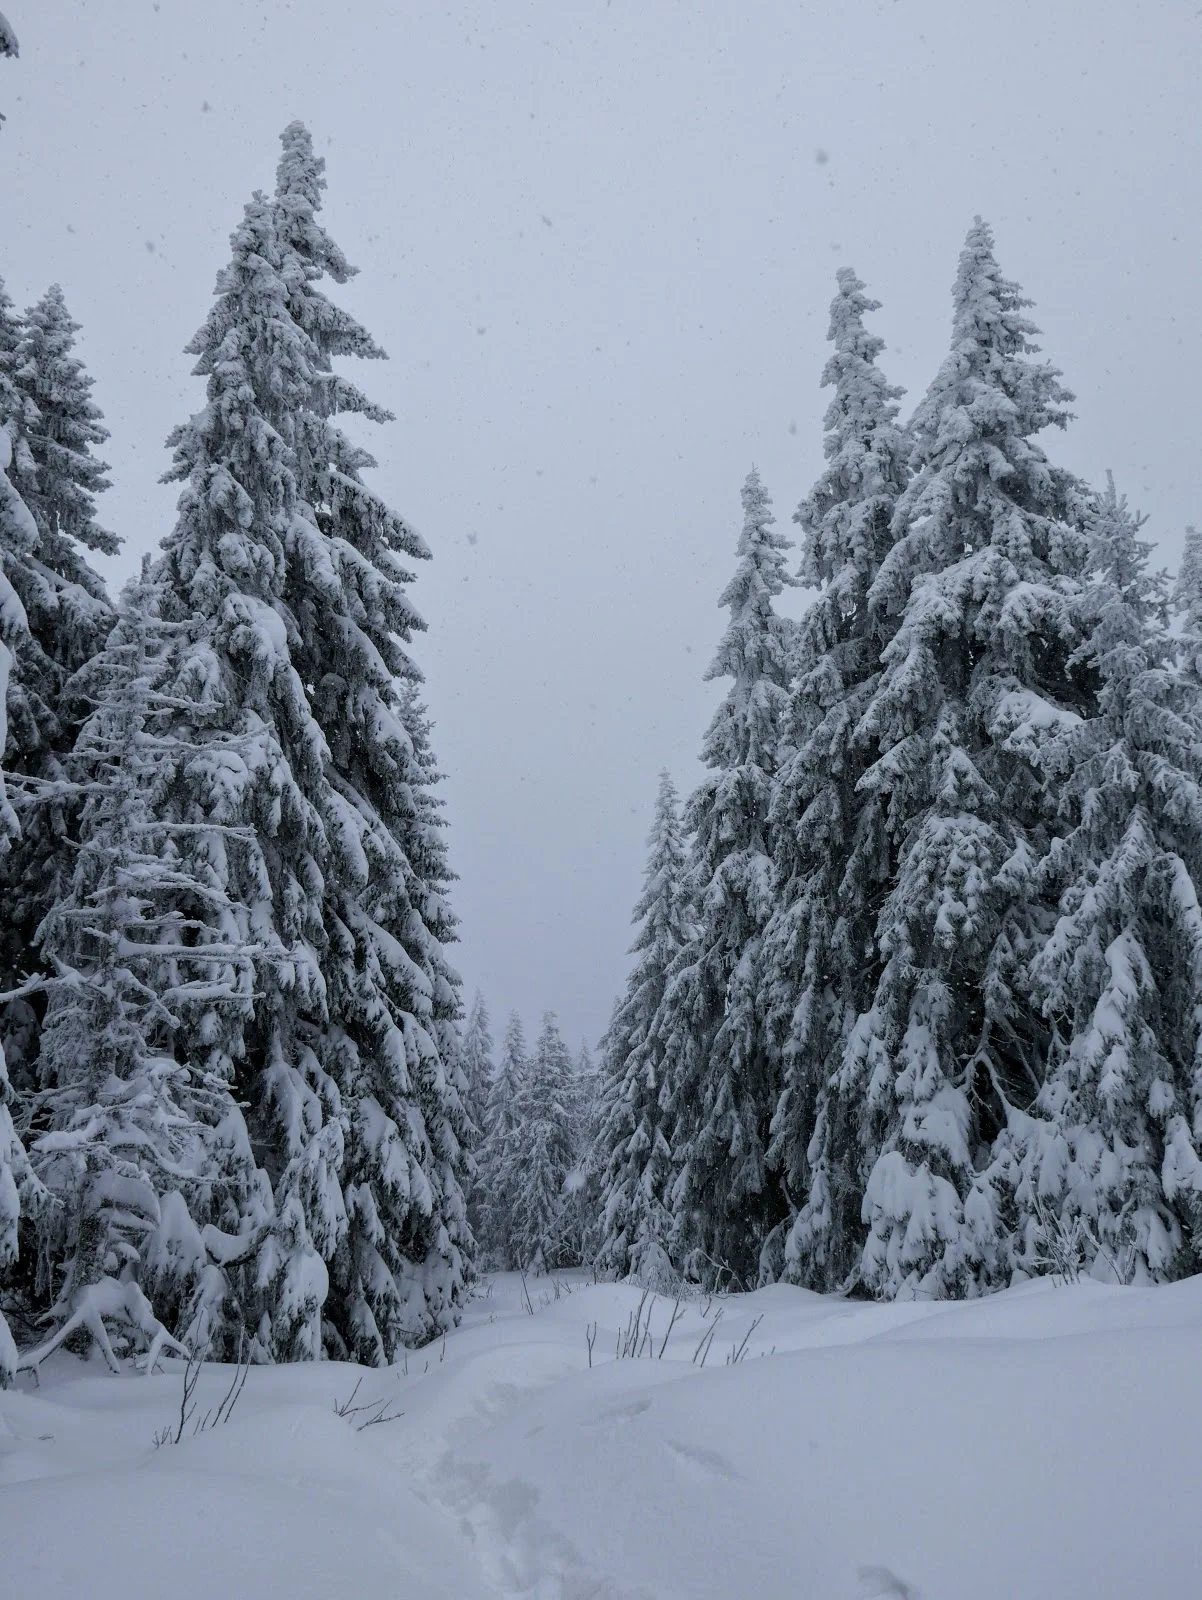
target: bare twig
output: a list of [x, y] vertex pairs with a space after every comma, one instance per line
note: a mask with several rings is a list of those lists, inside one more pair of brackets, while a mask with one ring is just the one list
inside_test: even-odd
[[335, 1401], [334, 1410], [337, 1415], [344, 1418], [352, 1414], [354, 1409], [353, 1403], [362, 1381], [362, 1376], [357, 1380], [350, 1394], [345, 1402], [340, 1403]]
[[[184, 1371], [179, 1416], [174, 1428], [170, 1425], [156, 1433], [154, 1440], [156, 1449], [167, 1442], [180, 1443], [189, 1422], [196, 1413], [195, 1395], [201, 1372], [207, 1358], [209, 1344], [207, 1338], [203, 1345], [198, 1342], [196, 1352], [189, 1355]], [[236, 1363], [229, 1387], [215, 1409], [211, 1408], [192, 1425], [191, 1438], [228, 1423], [245, 1387], [250, 1367], [249, 1352], [244, 1356], [245, 1340], [240, 1336]]]
[[244, 1388], [249, 1371], [249, 1357], [243, 1362], [243, 1337], [240, 1333], [237, 1364], [229, 1390], [219, 1406], [214, 1419], [213, 1426], [228, 1422]]
[[357, 1431], [361, 1432], [372, 1426], [385, 1423], [390, 1423], [401, 1419], [405, 1414], [401, 1412], [388, 1412], [386, 1401], [378, 1414], [371, 1417], [357, 1427]]
[[593, 1365], [593, 1350], [597, 1336], [598, 1326], [595, 1321], [586, 1327], [586, 1339], [588, 1350], [588, 1363], [590, 1370]]
[[178, 1425], [171, 1442], [178, 1444], [182, 1438], [184, 1429], [195, 1408], [193, 1397], [199, 1378], [203, 1361], [203, 1352], [189, 1356], [185, 1367]]
[[[628, 1318], [625, 1334], [621, 1342], [621, 1357], [637, 1358], [641, 1353], [642, 1346], [649, 1333], [651, 1313], [656, 1299], [649, 1289], [644, 1288], [638, 1305]], [[642, 1321], [646, 1309], [647, 1323], [645, 1328]], [[651, 1306], [646, 1306], [650, 1294]]]
[[674, 1304], [670, 1321], [660, 1346], [658, 1354], [658, 1359], [662, 1360], [669, 1340], [676, 1323], [684, 1313], [681, 1303], [681, 1297], [679, 1292]]
[[736, 1347], [732, 1345], [732, 1350], [727, 1362], [728, 1365], [737, 1365], [745, 1356], [750, 1338], [763, 1319], [762, 1313], [754, 1319], [745, 1333], [741, 1343]]
[[[368, 1402], [357, 1406], [353, 1404], [362, 1381], [361, 1375], [346, 1400], [342, 1402], [335, 1402], [334, 1409], [337, 1416], [352, 1421], [356, 1431], [360, 1432], [371, 1426], [398, 1420], [405, 1413], [389, 1411], [392, 1401], [386, 1397], [382, 1400]], [[360, 1417], [365, 1417], [364, 1421], [354, 1421]]]
[[728, 1264], [720, 1263], [704, 1251], [699, 1251], [699, 1255], [716, 1269], [713, 1293], [719, 1295], [722, 1291], [722, 1279], [724, 1272], [740, 1292], [747, 1292], [747, 1286]]
[[701, 1357], [700, 1366], [704, 1367], [711, 1345], [724, 1312], [724, 1307], [719, 1307], [711, 1323], [703, 1334], [692, 1359], [693, 1364], [697, 1364], [698, 1356]]

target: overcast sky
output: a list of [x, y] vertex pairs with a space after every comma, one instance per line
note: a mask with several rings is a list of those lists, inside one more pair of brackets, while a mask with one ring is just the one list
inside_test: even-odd
[[360, 379], [398, 418], [373, 434], [380, 490], [423, 531], [434, 553], [415, 591], [430, 632], [418, 643], [446, 784], [466, 985], [483, 987], [499, 1027], [504, 1011], [558, 1009], [568, 1038], [596, 1040], [622, 981], [657, 770], [666, 763], [687, 790], [719, 687], [701, 682], [723, 622], [715, 601], [731, 570], [743, 475], [758, 464], [784, 526], [821, 465], [821, 371], [835, 268], [851, 263], [880, 300], [885, 370], [915, 404], [946, 348], [956, 253], [976, 211], [994, 223], [1001, 266], [1031, 294], [1046, 348], [1077, 395], [1078, 422], [1049, 445], [1063, 463], [1099, 480], [1110, 466], [1175, 564], [1185, 522], [1202, 519], [1199, 440], [1202, 9], [1192, 0], [600, 0], [4, 0], [22, 59], [0, 63], [0, 270], [19, 305], [61, 281], [113, 436], [105, 519], [127, 542], [114, 581], [171, 529], [175, 491], [159, 487], [165, 433], [203, 402], [182, 348], [201, 321], [245, 198], [272, 183], [281, 127], [299, 115], [328, 159], [327, 225], [362, 273], [342, 294], [392, 356]]

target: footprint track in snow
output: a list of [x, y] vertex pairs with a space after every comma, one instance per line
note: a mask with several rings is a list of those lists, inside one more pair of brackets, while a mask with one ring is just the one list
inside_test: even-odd
[[732, 1463], [719, 1452], [704, 1447], [688, 1445], [670, 1439], [665, 1441], [666, 1448], [676, 1462], [693, 1476], [730, 1481], [740, 1478], [740, 1474]]
[[645, 1397], [634, 1401], [610, 1408], [583, 1422], [583, 1426], [594, 1427], [609, 1423], [624, 1423], [633, 1421], [650, 1410], [653, 1402], [651, 1397]]
[[539, 1493], [532, 1485], [517, 1477], [495, 1481], [486, 1465], [460, 1463], [447, 1458], [438, 1472], [438, 1498], [456, 1517], [459, 1530], [471, 1548], [483, 1576], [499, 1596], [530, 1596], [537, 1600], [655, 1600], [648, 1590], [621, 1587], [604, 1575], [588, 1569], [573, 1544], [538, 1512]]

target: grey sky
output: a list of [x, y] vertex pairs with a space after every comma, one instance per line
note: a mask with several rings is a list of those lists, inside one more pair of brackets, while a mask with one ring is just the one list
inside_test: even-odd
[[182, 348], [202, 319], [244, 199], [272, 182], [281, 127], [300, 115], [329, 159], [328, 225], [362, 274], [343, 294], [393, 358], [359, 376], [398, 421], [372, 433], [380, 488], [424, 533], [435, 552], [415, 591], [431, 630], [418, 644], [444, 769], [463, 935], [459, 967], [501, 1013], [557, 1007], [569, 1038], [596, 1037], [620, 986], [658, 767], [667, 763], [687, 790], [717, 688], [701, 681], [722, 625], [715, 600], [731, 569], [743, 474], [757, 463], [784, 525], [820, 466], [824, 337], [836, 266], [852, 263], [883, 304], [884, 368], [915, 403], [945, 349], [957, 250], [975, 211], [994, 223], [1002, 268], [1032, 295], [1045, 346], [1077, 394], [1078, 419], [1056, 457], [1097, 480], [1111, 466], [1174, 563], [1185, 521], [1202, 519], [1198, 421], [1202, 17], [1197, 0], [831, 0], [504, 0], [490, 5], [374, 0], [5, 0], [23, 55], [0, 65], [2, 272], [18, 304], [61, 280], [113, 435], [106, 521], [127, 539], [119, 577], [172, 526], [174, 492], [157, 486], [166, 431], [202, 401]]

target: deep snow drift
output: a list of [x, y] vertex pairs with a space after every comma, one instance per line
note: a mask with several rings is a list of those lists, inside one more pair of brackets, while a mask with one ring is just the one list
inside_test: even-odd
[[[229, 1425], [155, 1449], [152, 1437], [178, 1414], [182, 1370], [114, 1377], [62, 1354], [44, 1371], [42, 1390], [0, 1394], [0, 1571], [3, 1593], [41, 1600], [86, 1594], [89, 1600], [386, 1597], [450, 1600], [525, 1593], [546, 1600], [833, 1599], [881, 1594], [947, 1600], [1122, 1600], [1196, 1594], [1202, 1567], [1202, 1278], [1150, 1291], [1042, 1282], [971, 1304], [861, 1305], [782, 1287], [686, 1306], [658, 1359], [672, 1305], [656, 1301], [642, 1359], [614, 1359], [640, 1293], [563, 1274], [558, 1297], [548, 1280], [531, 1281], [532, 1315], [513, 1275], [486, 1281], [456, 1334], [384, 1372], [328, 1363], [253, 1369]], [[355, 1404], [388, 1400], [403, 1417], [359, 1432], [333, 1410], [362, 1378]], [[229, 1386], [229, 1369], [209, 1368], [201, 1378], [198, 1416]], [[695, 1351], [720, 1312], [703, 1371]], [[725, 1364], [757, 1317], [740, 1363]]]

